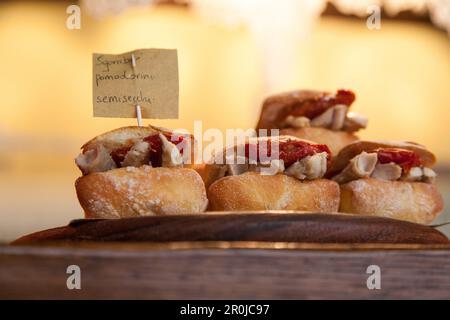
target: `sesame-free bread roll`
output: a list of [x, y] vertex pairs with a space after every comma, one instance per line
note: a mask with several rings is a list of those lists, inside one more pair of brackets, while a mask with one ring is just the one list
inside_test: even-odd
[[75, 184], [78, 198], [87, 218], [115, 218], [161, 214], [179, 214], [203, 212], [207, 206], [206, 190], [200, 175], [192, 169], [188, 157], [188, 149], [193, 142], [193, 136], [180, 135], [167, 129], [150, 126], [148, 127], [123, 127], [99, 135], [82, 146], [82, 151], [75, 161], [83, 176], [78, 179]]
[[86, 218], [117, 218], [139, 216], [173, 214], [201, 213], [206, 209], [208, 202], [203, 181], [197, 172], [191, 169], [183, 168], [166, 168], [162, 167], [154, 168], [150, 166], [142, 166], [140, 167], [130, 167], [114, 169], [104, 172], [93, 173], [79, 178], [75, 183], [77, 195], [80, 203], [85, 212]]
[[338, 211], [339, 205], [339, 185], [333, 181], [324, 179], [319, 179], [308, 181], [301, 181], [283, 174], [279, 174], [270, 176], [252, 172], [248, 172], [243, 174], [234, 176], [229, 176], [219, 179], [210, 186], [208, 190], [208, 196], [210, 203], [209, 209], [220, 211], [263, 210], [294, 210], [305, 211], [326, 212], [330, 213]]
[[138, 140], [142, 140], [142, 139], [151, 135], [157, 134], [162, 131], [155, 127], [149, 126], [130, 126], [119, 128], [106, 132], [95, 137], [84, 144], [81, 148], [84, 152], [88, 150], [92, 149], [96, 147], [100, 144], [104, 147], [109, 151], [110, 151], [116, 148], [120, 148], [134, 143]]
[[269, 129], [280, 128], [284, 119], [294, 107], [301, 105], [304, 101], [321, 99], [329, 94], [326, 92], [315, 90], [294, 90], [296, 91], [285, 92], [273, 95], [265, 99], [263, 103], [259, 121], [258, 120], [257, 129]]
[[436, 161], [434, 154], [421, 145], [413, 142], [395, 141], [357, 141], [345, 147], [333, 160], [328, 176], [341, 185], [341, 197], [340, 212], [381, 216], [425, 224], [429, 223], [443, 210], [443, 200], [434, 183], [437, 174], [430, 168]]
[[355, 180], [341, 185], [341, 193], [340, 212], [368, 215], [373, 215], [403, 220], [425, 224], [429, 223], [443, 210], [443, 202], [442, 197], [434, 184], [419, 182], [391, 181], [371, 178]]

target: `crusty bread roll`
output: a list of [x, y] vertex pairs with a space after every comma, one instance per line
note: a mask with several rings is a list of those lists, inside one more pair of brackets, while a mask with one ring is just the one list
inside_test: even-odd
[[205, 185], [206, 189], [215, 181], [224, 176], [220, 173], [224, 171], [223, 165], [209, 164], [201, 164], [199, 165], [195, 165], [192, 167], [201, 177]]
[[157, 214], [178, 214], [203, 212], [207, 206], [206, 190], [199, 174], [194, 170], [185, 168], [187, 159], [183, 156], [189, 155], [189, 148], [194, 141], [192, 136], [180, 135], [167, 129], [150, 126], [146, 127], [133, 127], [120, 128], [99, 135], [82, 146], [82, 152], [75, 160], [83, 175], [75, 184], [78, 197], [87, 218], [116, 218]]
[[81, 147], [82, 151], [85, 152], [96, 147], [97, 145], [101, 144], [109, 151], [114, 150], [112, 149], [123, 147], [126, 145], [131, 145], [135, 142], [151, 135], [156, 134], [160, 132], [156, 127], [146, 126], [129, 126], [115, 129], [104, 133], [92, 139], [86, 143]]
[[75, 183], [78, 199], [85, 212], [86, 218], [114, 218], [166, 214], [182, 214], [203, 212], [206, 208], [208, 202], [204, 185], [200, 176], [194, 170], [185, 168], [153, 168], [149, 166], [143, 166], [138, 168], [132, 167], [115, 169], [104, 172], [94, 173], [81, 177]]
[[208, 196], [210, 204], [209, 209], [220, 211], [227, 210], [231, 211], [250, 210], [291, 210], [324, 212], [337, 212], [339, 205], [339, 185], [333, 181], [322, 179], [307, 181], [302, 182], [294, 178], [281, 174], [269, 176], [252, 172], [248, 172], [243, 174], [235, 176], [229, 176], [219, 179], [210, 186], [208, 190]]
[[[104, 133], [90, 140], [81, 147], [82, 154], [85, 154], [91, 150], [95, 150], [100, 144], [108, 154], [117, 149], [121, 149], [133, 146], [137, 142], [142, 141], [146, 138], [153, 135], [157, 135], [160, 133], [170, 136], [176, 133], [165, 128], [152, 126], [131, 126], [118, 128]], [[190, 148], [190, 152], [191, 158], [189, 163], [184, 163], [184, 167], [188, 167], [191, 168], [194, 160], [194, 148], [193, 148], [195, 140], [193, 135], [187, 135], [183, 134], [183, 138], [189, 137], [189, 144], [183, 145], [183, 148]], [[83, 174], [87, 174], [86, 170], [77, 162], [77, 164]]]
[[371, 178], [355, 180], [341, 185], [341, 193], [340, 212], [368, 215], [372, 215], [398, 219], [425, 224], [431, 222], [443, 208], [443, 200], [435, 185], [426, 183], [418, 182], [391, 181]]
[[330, 93], [314, 90], [296, 90], [294, 91], [286, 92], [270, 96], [263, 102], [260, 118], [257, 125], [257, 129], [271, 129], [280, 128], [283, 120], [284, 120], [292, 107], [303, 102], [302, 101], [319, 99], [328, 95]]
[[285, 128], [280, 130], [280, 135], [288, 135], [297, 137], [303, 139], [313, 141], [320, 144], [326, 144], [330, 149], [333, 155], [336, 155], [343, 148], [349, 144], [359, 139], [355, 134], [349, 132], [341, 131], [334, 131], [326, 128], [316, 127], [306, 127], [304, 128]]

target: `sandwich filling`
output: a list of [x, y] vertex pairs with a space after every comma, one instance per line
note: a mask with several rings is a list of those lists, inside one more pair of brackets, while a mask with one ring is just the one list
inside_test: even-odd
[[412, 182], [417, 182], [434, 183], [437, 174], [430, 168], [423, 166], [419, 157], [414, 151], [396, 148], [380, 148], [370, 152], [364, 151], [350, 160], [348, 165], [338, 174], [331, 179], [341, 184], [355, 180], [369, 177], [379, 179], [394, 181], [398, 180]]
[[178, 167], [183, 165], [182, 149], [177, 147], [183, 140], [183, 136], [179, 136], [175, 142], [171, 142], [173, 136], [169, 133], [157, 133], [141, 139], [128, 141], [125, 146], [109, 150], [104, 145], [98, 144], [94, 149], [85, 150], [74, 160], [84, 175], [96, 172], [104, 172], [115, 168], [128, 167], [139, 167], [143, 165], [149, 165], [153, 167]]
[[338, 131], [342, 130], [349, 132], [354, 132], [366, 127], [368, 122], [367, 118], [353, 112], [349, 112], [349, 108], [355, 99], [354, 93], [347, 90], [339, 90], [336, 94], [332, 96], [328, 95], [320, 98], [307, 100], [293, 106], [288, 110], [287, 115], [282, 122], [282, 128], [289, 128], [320, 127]]
[[222, 165], [219, 177], [237, 175], [249, 172], [257, 172], [263, 174], [276, 174], [281, 173], [302, 180], [309, 180], [321, 178], [325, 175], [329, 163], [331, 159], [331, 153], [329, 149], [326, 145], [316, 144], [311, 144], [305, 141], [289, 139], [287, 140], [279, 141], [278, 148], [278, 158], [267, 161], [260, 160], [260, 153], [271, 157], [271, 141], [269, 140], [263, 142], [259, 141], [245, 144], [245, 157], [236, 156], [234, 163]]

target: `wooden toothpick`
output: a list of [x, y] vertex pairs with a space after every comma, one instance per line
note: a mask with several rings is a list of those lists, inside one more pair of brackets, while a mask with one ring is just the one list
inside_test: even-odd
[[136, 113], [138, 126], [142, 126], [142, 118], [141, 109], [140, 105], [136, 105]]
[[[136, 114], [138, 126], [142, 126], [142, 117], [141, 108], [139, 104], [138, 104], [135, 106], [136, 110]], [[134, 53], [132, 53], [131, 56], [131, 60], [133, 68], [133, 71], [136, 66], [136, 59]]]

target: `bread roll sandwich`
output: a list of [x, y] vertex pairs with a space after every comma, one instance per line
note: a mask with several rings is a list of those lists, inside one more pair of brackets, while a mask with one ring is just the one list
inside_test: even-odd
[[280, 135], [289, 135], [327, 145], [333, 154], [336, 154], [346, 145], [358, 139], [354, 132], [367, 126], [367, 118], [352, 112], [348, 112], [351, 105], [355, 101], [355, 96], [352, 91], [344, 90], [338, 90], [336, 94], [322, 91], [304, 90], [299, 90], [275, 95], [268, 98], [264, 101], [257, 129], [280, 129]]
[[[337, 212], [339, 205], [339, 187], [336, 182], [322, 178], [326, 172], [331, 158], [331, 153], [327, 146], [288, 136], [251, 138], [244, 143], [234, 145], [215, 156], [215, 163], [207, 163], [203, 174], [207, 185], [210, 210], [225, 211], [258, 210], [293, 210], [323, 212]], [[276, 158], [272, 148], [273, 144], [277, 145], [278, 153]], [[265, 154], [271, 157], [270, 161], [261, 157]]]
[[435, 156], [423, 146], [415, 143], [392, 141], [359, 141], [346, 146], [333, 160], [329, 174], [332, 179], [340, 184], [341, 192], [340, 212], [381, 216], [425, 224], [430, 222], [443, 210], [443, 200], [434, 183], [436, 174], [431, 168], [436, 161]]
[[83, 175], [75, 183], [76, 190], [79, 201], [85, 212], [86, 218], [117, 218], [150, 215], [196, 213], [203, 212], [207, 206], [206, 192], [203, 181], [197, 172], [185, 166], [186, 152], [190, 152], [191, 137], [174, 134], [166, 129], [151, 127], [124, 127], [100, 135], [83, 145], [81, 154], [75, 160]]

